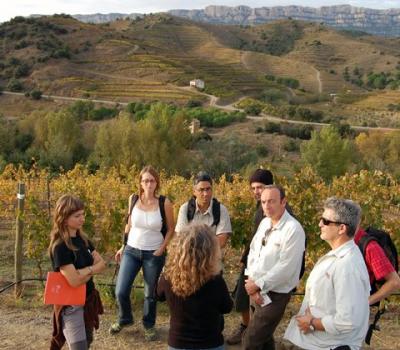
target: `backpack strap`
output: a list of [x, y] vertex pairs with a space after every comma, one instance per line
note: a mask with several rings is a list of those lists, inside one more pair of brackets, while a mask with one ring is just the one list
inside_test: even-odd
[[214, 220], [212, 226], [216, 226], [219, 224], [221, 215], [221, 206], [219, 201], [215, 198], [213, 198], [212, 208], [212, 212]]
[[[221, 215], [221, 205], [219, 201], [215, 198], [213, 198], [212, 201], [212, 209], [213, 221], [212, 226], [216, 226], [219, 224]], [[187, 217], [188, 223], [192, 221], [194, 217], [196, 209], [196, 197], [193, 196], [188, 202], [187, 211]]]
[[166, 197], [162, 195], [160, 195], [159, 198], [159, 206], [160, 212], [162, 219], [162, 225], [161, 232], [164, 238], [165, 238], [166, 234], [168, 230], [166, 216], [165, 209], [165, 205]]
[[188, 222], [191, 222], [193, 219], [195, 214], [196, 208], [196, 198], [197, 197], [193, 196], [189, 199], [187, 209], [187, 218]]
[[125, 218], [125, 229], [123, 233], [123, 244], [126, 245], [127, 243], [127, 242], [129, 231], [127, 233], [127, 225], [128, 227], [130, 217], [132, 213], [133, 208], [137, 202], [139, 198], [139, 195], [135, 194], [132, 194], [129, 198], [128, 203], [129, 201], [129, 207], [128, 212]]

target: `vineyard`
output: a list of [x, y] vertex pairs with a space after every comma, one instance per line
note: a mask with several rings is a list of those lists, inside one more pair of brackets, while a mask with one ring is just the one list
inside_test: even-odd
[[[49, 266], [49, 260], [46, 253], [52, 210], [58, 197], [65, 192], [80, 196], [86, 204], [86, 221], [84, 229], [94, 241], [97, 248], [109, 262], [121, 241], [121, 235], [129, 194], [137, 190], [139, 169], [114, 168], [90, 173], [84, 166], [78, 165], [72, 170], [55, 176], [44, 170], [33, 169], [29, 172], [8, 165], [0, 177], [0, 288], [13, 280], [14, 238], [18, 182], [26, 184], [25, 210], [22, 218], [25, 222], [24, 235], [24, 247], [23, 278], [43, 278]], [[327, 245], [320, 240], [318, 225], [323, 200], [331, 194], [359, 201], [363, 209], [363, 226], [372, 225], [388, 229], [399, 248], [400, 244], [399, 214], [400, 186], [389, 174], [364, 171], [334, 179], [332, 183], [326, 184], [308, 167], [291, 178], [276, 176], [276, 181], [285, 187], [288, 200], [294, 212], [304, 227], [307, 235], [307, 269], [298, 291], [302, 292], [307, 275], [317, 258], [327, 250]], [[0, 301], [0, 336], [7, 340], [4, 349], [14, 349], [26, 346], [26, 340], [35, 348], [46, 348], [50, 336], [51, 310], [42, 305], [43, 284], [33, 282], [24, 284], [23, 299], [12, 300], [12, 293], [2, 293]], [[224, 269], [229, 288], [233, 288], [238, 269], [239, 251], [251, 230], [254, 207], [254, 201], [249, 190], [247, 179], [235, 175], [219, 178], [214, 185], [214, 193], [228, 208], [232, 220], [233, 234], [230, 246], [225, 250]], [[95, 342], [95, 349], [107, 349], [117, 347], [123, 349], [135, 347], [142, 349], [151, 348], [144, 341], [140, 325], [136, 325], [122, 334], [118, 339], [108, 334], [107, 329], [114, 320], [116, 312], [112, 289], [108, 284], [114, 281], [113, 273], [115, 264], [109, 264], [107, 272], [95, 279], [106, 307]], [[398, 349], [397, 337], [399, 320], [398, 307], [394, 302], [381, 321], [382, 331], [374, 335], [372, 349]], [[180, 205], [191, 195], [192, 185], [191, 180], [177, 175], [169, 176], [161, 172], [161, 192], [173, 200], [176, 215]], [[160, 304], [157, 325], [161, 339], [152, 345], [152, 349], [164, 349], [168, 330], [168, 312], [164, 304]], [[290, 305], [285, 317], [278, 328], [277, 337], [281, 337], [291, 316], [297, 312], [301, 297], [296, 297]], [[226, 317], [225, 336], [232, 331], [239, 321], [239, 314], [232, 313]], [[140, 310], [143, 296], [141, 290], [135, 290], [134, 297], [135, 308]], [[29, 332], [28, 338], [21, 338], [19, 332]], [[227, 347], [232, 350], [239, 347]]]
[[[104, 254], [112, 254], [120, 244], [124, 218], [127, 209], [127, 199], [130, 194], [137, 191], [138, 169], [112, 169], [91, 174], [85, 167], [78, 165], [72, 170], [53, 177], [45, 170], [34, 169], [28, 172], [9, 165], [0, 177], [1, 231], [1, 240], [12, 242], [13, 238], [11, 234], [16, 212], [16, 190], [18, 181], [26, 184], [26, 196], [24, 220], [25, 224], [24, 242], [26, 260], [38, 268], [37, 273], [42, 273], [43, 262], [47, 261], [46, 252], [50, 227], [52, 209], [58, 197], [65, 193], [72, 193], [82, 198], [86, 204], [86, 221], [84, 229], [95, 242], [98, 249]], [[308, 238], [307, 252], [309, 267], [327, 247], [318, 237], [318, 224], [323, 200], [333, 195], [350, 198], [361, 204], [363, 211], [363, 226], [373, 225], [388, 230], [399, 247], [400, 245], [400, 218], [399, 214], [400, 186], [391, 176], [383, 173], [362, 171], [358, 174], [345, 176], [335, 179], [328, 185], [309, 168], [305, 168], [291, 179], [281, 177], [276, 180], [286, 188], [288, 201], [305, 230]], [[247, 235], [251, 230], [254, 203], [246, 180], [235, 174], [229, 182], [225, 176], [216, 181], [213, 194], [227, 206], [232, 220], [233, 230], [231, 241], [232, 247], [240, 249], [247, 240]], [[161, 192], [173, 200], [176, 216], [180, 205], [191, 196], [191, 180], [180, 176], [167, 176], [161, 173]], [[12, 265], [12, 255], [4, 263]]]

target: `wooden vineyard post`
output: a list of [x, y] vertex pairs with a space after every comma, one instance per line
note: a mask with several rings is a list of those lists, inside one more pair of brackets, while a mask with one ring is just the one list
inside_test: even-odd
[[24, 213], [25, 191], [25, 183], [18, 183], [17, 201], [16, 224], [15, 252], [15, 258], [14, 256], [15, 265], [15, 281], [16, 283], [14, 289], [16, 299], [21, 296], [22, 292], [22, 284], [17, 282], [22, 280], [23, 251], [23, 240], [24, 218]]

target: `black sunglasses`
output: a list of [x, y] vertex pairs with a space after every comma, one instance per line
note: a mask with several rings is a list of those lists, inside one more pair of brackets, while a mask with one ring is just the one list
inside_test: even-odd
[[347, 224], [340, 222], [333, 221], [325, 218], [321, 216], [320, 221], [322, 221], [323, 225], [327, 226], [331, 224], [339, 225], [344, 224], [342, 225], [347, 225]]

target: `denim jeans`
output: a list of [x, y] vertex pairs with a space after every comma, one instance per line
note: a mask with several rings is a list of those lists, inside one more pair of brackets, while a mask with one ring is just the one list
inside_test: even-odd
[[155, 290], [158, 279], [164, 265], [165, 260], [165, 256], [155, 256], [152, 250], [142, 250], [131, 247], [127, 245], [124, 250], [118, 275], [116, 287], [116, 294], [119, 310], [119, 323], [122, 325], [132, 323], [133, 319], [130, 295], [133, 283], [140, 269], [142, 268], [144, 280], [144, 296], [143, 319], [143, 324], [145, 328], [150, 328], [155, 325], [156, 317], [156, 305]]

